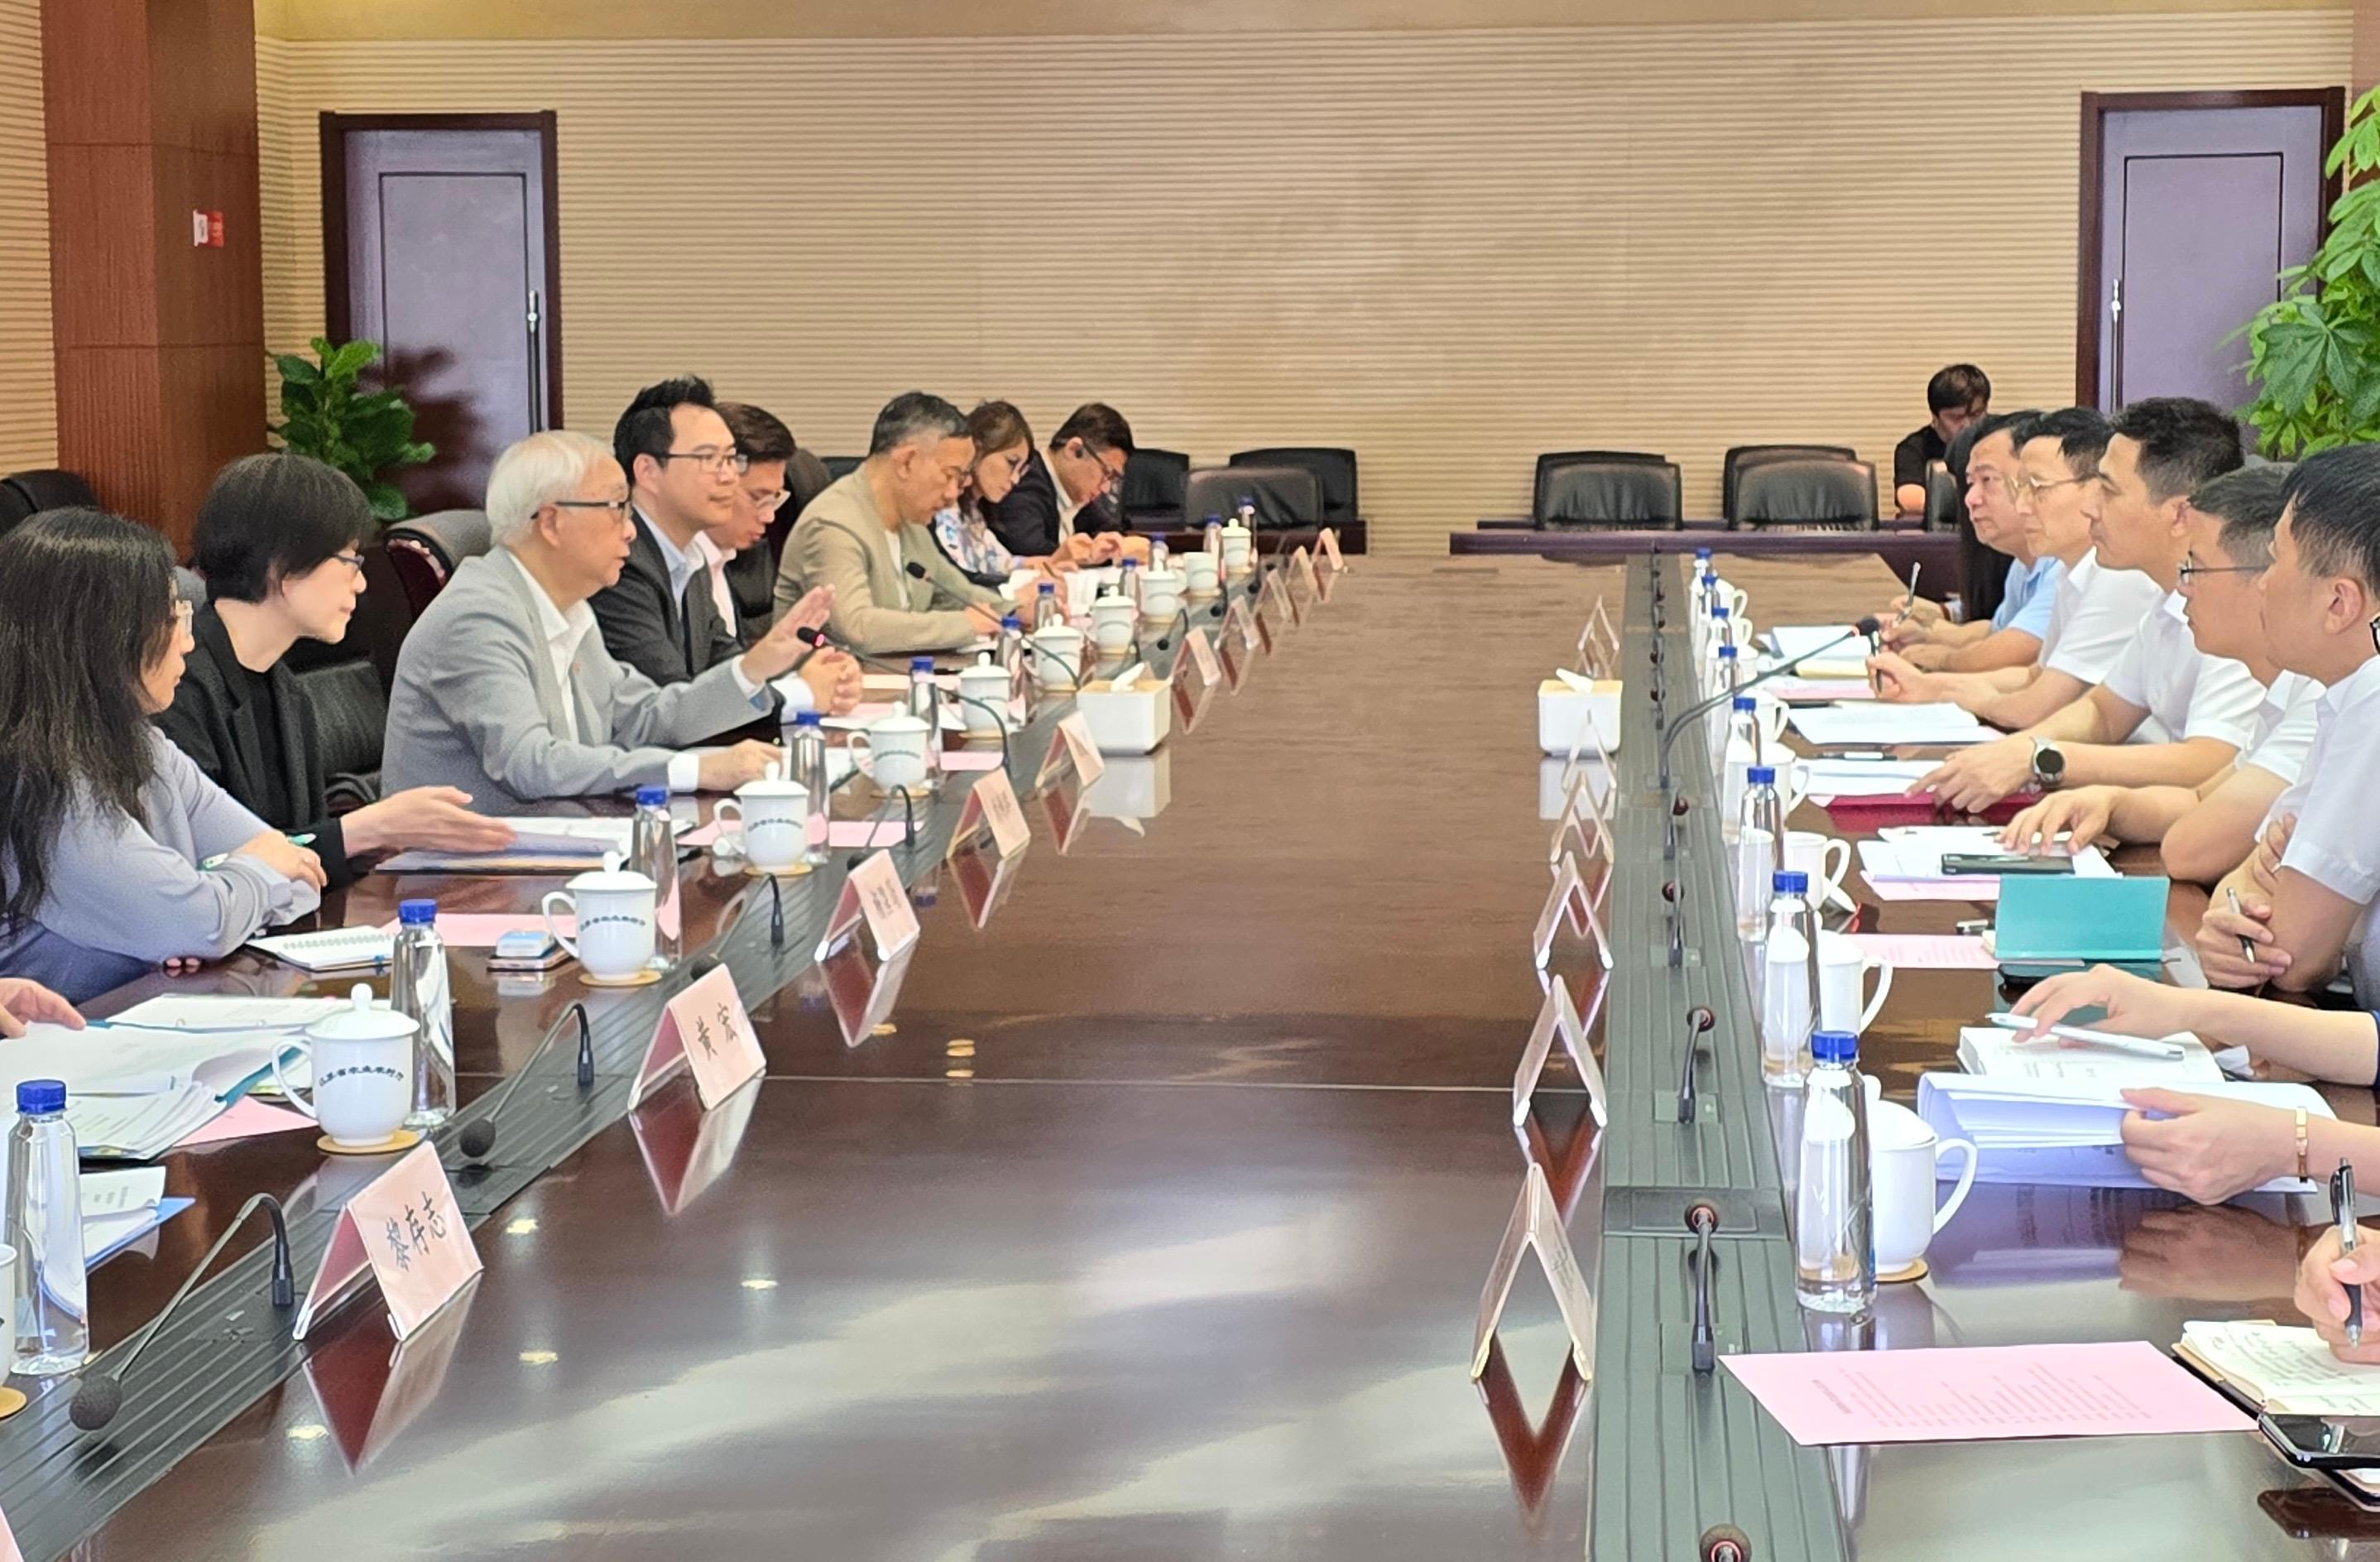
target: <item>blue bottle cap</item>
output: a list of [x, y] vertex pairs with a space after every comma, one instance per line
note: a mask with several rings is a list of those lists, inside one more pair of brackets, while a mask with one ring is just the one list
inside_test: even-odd
[[437, 904], [434, 898], [410, 898], [400, 901], [399, 919], [401, 926], [434, 925], [437, 914]]
[[1730, 660], [1739, 658], [1739, 651], [1737, 647], [1731, 644], [1722, 644], [1718, 649], [1718, 655], [1722, 660]]
[[1747, 781], [1750, 786], [1774, 785], [1776, 777], [1775, 767], [1767, 765], [1752, 765], [1747, 768]]
[[63, 1081], [55, 1080], [33, 1080], [21, 1082], [17, 1089], [17, 1104], [19, 1114], [46, 1114], [63, 1112], [67, 1103], [67, 1090]]
[[1206, 524], [1214, 525], [1220, 525], [1221, 520], [1220, 513], [1209, 512], [1204, 519]]
[[1818, 1031], [1811, 1035], [1811, 1050], [1814, 1060], [1823, 1063], [1847, 1065], [1856, 1062], [1858, 1050], [1856, 1036], [1844, 1031]]
[[821, 713], [815, 710], [807, 710], [796, 713], [794, 724], [798, 727], [820, 727], [821, 724]]
[[639, 808], [666, 806], [669, 799], [669, 788], [664, 786], [639, 786], [635, 791], [635, 805]]
[[1739, 712], [1748, 712], [1756, 710], [1757, 702], [1755, 697], [1746, 694], [1737, 694], [1732, 701], [1732, 710]]
[[1730, 617], [1730, 611], [1727, 606], [1715, 604], [1711, 610], [1713, 618], [1725, 619]]
[[1054, 583], [1045, 581], [1038, 586], [1038, 594], [1046, 596], [1054, 595], [1055, 590]]
[[1774, 873], [1772, 881], [1774, 893], [1781, 895], [1805, 896], [1808, 886], [1808, 879], [1805, 872], [1787, 870]]
[[1021, 629], [1022, 624], [1020, 616], [1015, 612], [1010, 612], [1003, 615], [1001, 625], [1003, 629], [1014, 628]]
[[930, 673], [933, 669], [933, 658], [929, 655], [924, 656], [912, 656], [909, 665], [912, 674], [922, 672]]
[[1698, 561], [1708, 561], [1713, 555], [1713, 548], [1706, 546], [1697, 546], [1694, 551], [1694, 556]]

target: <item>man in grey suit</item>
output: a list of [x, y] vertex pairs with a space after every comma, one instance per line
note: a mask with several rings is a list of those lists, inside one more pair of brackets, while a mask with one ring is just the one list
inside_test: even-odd
[[747, 740], [697, 753], [690, 746], [752, 722], [770, 707], [766, 682], [795, 668], [810, 652], [797, 631], [824, 621], [824, 597], [800, 602], [753, 649], [684, 683], [662, 687], [616, 661], [605, 648], [587, 600], [618, 579], [634, 534], [626, 479], [608, 450], [585, 435], [555, 430], [528, 436], [503, 453], [491, 474], [486, 506], [495, 547], [465, 562], [416, 624], [400, 652], [391, 697], [383, 763], [383, 787], [458, 786], [485, 800], [491, 787], [514, 803], [619, 792], [665, 783], [674, 791], [733, 789], [783, 758], [772, 745]]

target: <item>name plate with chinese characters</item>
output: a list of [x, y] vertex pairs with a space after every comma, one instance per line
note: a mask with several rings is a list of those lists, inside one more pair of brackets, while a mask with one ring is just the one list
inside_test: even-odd
[[764, 1071], [763, 1053], [728, 969], [720, 965], [671, 998], [659, 1022], [632, 1091], [631, 1106], [640, 1103], [682, 1067], [690, 1068], [701, 1104], [712, 1109]]
[[368, 1275], [378, 1282], [396, 1337], [406, 1339], [435, 1315], [481, 1271], [482, 1265], [434, 1145], [424, 1141], [350, 1199], [341, 1212], [313, 1282], [300, 1305], [293, 1332], [302, 1341], [312, 1324], [334, 1309]]
[[1318, 532], [1317, 550], [1329, 568], [1335, 572], [1345, 567], [1336, 528], [1323, 528]]
[[1044, 757], [1036, 787], [1046, 787], [1063, 773], [1060, 762], [1062, 756], [1075, 773], [1078, 786], [1087, 787], [1098, 781], [1104, 772], [1105, 763], [1089, 730], [1087, 719], [1079, 710], [1070, 713], [1057, 723], [1058, 741], [1050, 745]]
[[1575, 857], [1565, 851], [1555, 873], [1554, 884], [1533, 931], [1532, 954], [1537, 970], [1546, 970], [1557, 932], [1566, 911], [1574, 934], [1591, 934], [1603, 966], [1608, 970], [1614, 964], [1614, 958], [1601, 925], [1596, 906], [1585, 886]]
[[1524, 1250], [1535, 1252], [1549, 1284], [1571, 1340], [1572, 1357], [1581, 1374], [1591, 1373], [1595, 1320], [1594, 1303], [1544, 1172], [1533, 1159], [1526, 1168], [1524, 1183], [1481, 1298], [1475, 1325], [1472, 1375], [1475, 1382], [1486, 1370], [1496, 1329], [1517, 1273]]
[[1030, 842], [1030, 830], [1014, 790], [1004, 770], [982, 772], [971, 787], [951, 837], [945, 860], [959, 854], [981, 829], [989, 829], [999, 856], [1005, 859], [1022, 850]]
[[[1589, 1044], [1588, 1031], [1594, 1014], [1583, 1019], [1572, 1004], [1567, 986], [1558, 978], [1546, 982], [1547, 995], [1515, 1073], [1512, 1096], [1512, 1120], [1516, 1129], [1527, 1116], [1533, 1095], [1551, 1055], [1552, 1045], [1559, 1039], [1588, 1092], [1590, 1110], [1598, 1128], [1609, 1121], [1604, 1079]], [[1597, 972], [1591, 1004], [1593, 1011], [1599, 1012], [1607, 975]]]
[[814, 958], [821, 960], [865, 920], [879, 959], [887, 961], [915, 945], [920, 933], [917, 919], [888, 851], [880, 849], [871, 853], [848, 873]]

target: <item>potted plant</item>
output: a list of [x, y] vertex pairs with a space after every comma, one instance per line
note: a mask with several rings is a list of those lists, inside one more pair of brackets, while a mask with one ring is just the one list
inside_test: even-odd
[[2367, 177], [2380, 164], [2380, 88], [2359, 97], [2350, 110], [2346, 130], [2325, 158], [2325, 175], [2345, 175], [2345, 191], [2329, 208], [2329, 232], [2309, 264], [2282, 271], [2283, 295], [2258, 311], [2243, 329], [2250, 353], [2247, 373], [2256, 392], [2241, 414], [2257, 433], [2260, 447], [2270, 458], [2288, 459], [2335, 446], [2380, 439], [2380, 184]]
[[285, 449], [322, 460], [350, 476], [364, 491], [375, 518], [386, 522], [405, 519], [409, 511], [405, 495], [382, 475], [398, 467], [426, 462], [435, 455], [433, 445], [413, 440], [414, 411], [395, 389], [359, 390], [359, 376], [381, 354], [377, 343], [358, 339], [336, 347], [318, 336], [311, 341], [314, 359], [294, 354], [271, 355], [281, 375], [280, 404], [284, 421], [268, 428]]

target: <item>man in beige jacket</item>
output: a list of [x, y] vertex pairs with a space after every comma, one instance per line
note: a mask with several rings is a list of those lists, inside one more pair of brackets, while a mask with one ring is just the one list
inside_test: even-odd
[[895, 397], [877, 416], [866, 461], [819, 494], [803, 512], [786, 541], [773, 595], [781, 612], [814, 587], [832, 586], [835, 602], [828, 628], [837, 641], [864, 654], [953, 650], [998, 628], [1003, 598], [974, 584], [941, 552], [928, 529], [933, 515], [954, 503], [976, 455], [965, 418], [952, 403], [928, 393], [912, 391]]

